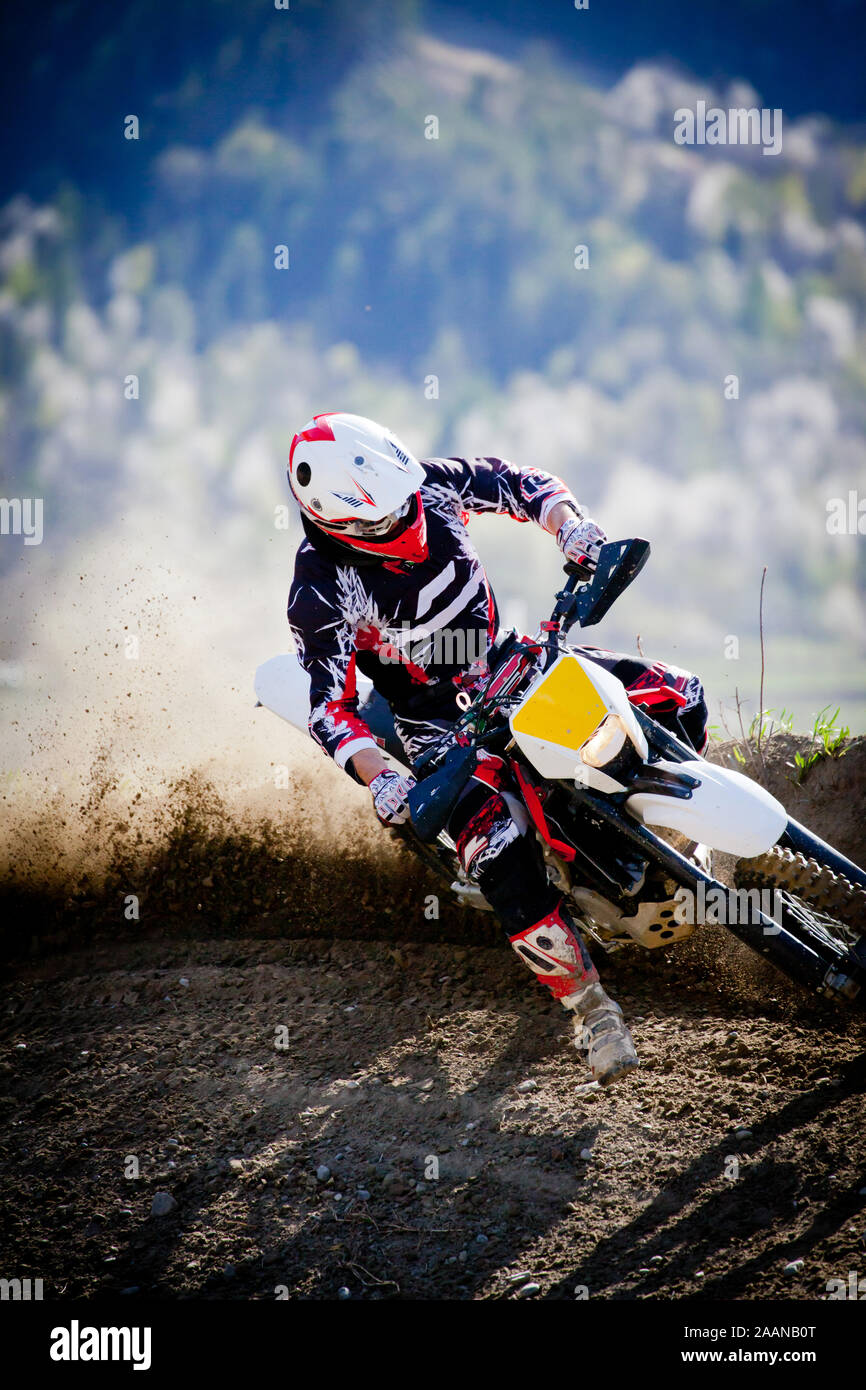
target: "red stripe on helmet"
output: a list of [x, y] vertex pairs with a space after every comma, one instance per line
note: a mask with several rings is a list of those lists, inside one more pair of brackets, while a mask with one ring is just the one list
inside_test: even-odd
[[329, 412], [312, 417], [316, 424], [294, 435], [290, 449], [289, 469], [291, 470], [295, 448], [298, 442], [302, 440], [309, 442], [320, 440], [325, 441], [335, 442], [335, 437], [332, 428], [327, 424], [320, 423], [340, 412]]

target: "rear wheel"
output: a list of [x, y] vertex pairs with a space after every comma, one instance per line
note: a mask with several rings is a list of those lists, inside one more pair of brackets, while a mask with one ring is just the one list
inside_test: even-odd
[[402, 840], [411, 850], [455, 895], [460, 904], [482, 911], [493, 911], [479, 889], [468, 881], [456, 852], [441, 843], [438, 839], [431, 843], [424, 842], [415, 835], [408, 824], [391, 828], [394, 835]]

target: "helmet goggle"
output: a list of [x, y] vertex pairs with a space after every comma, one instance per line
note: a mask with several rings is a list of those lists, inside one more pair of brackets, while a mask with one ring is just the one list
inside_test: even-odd
[[410, 497], [397, 509], [379, 520], [371, 521], [353, 518], [323, 522], [319, 523], [323, 529], [362, 539], [386, 538], [407, 514], [414, 499]]

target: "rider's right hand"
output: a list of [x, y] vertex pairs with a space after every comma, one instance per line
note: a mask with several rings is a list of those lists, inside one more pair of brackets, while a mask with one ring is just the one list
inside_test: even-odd
[[392, 769], [384, 769], [369, 784], [369, 789], [373, 797], [374, 808], [379, 819], [386, 825], [402, 825], [409, 817], [408, 794], [416, 784], [415, 778], [402, 776]]

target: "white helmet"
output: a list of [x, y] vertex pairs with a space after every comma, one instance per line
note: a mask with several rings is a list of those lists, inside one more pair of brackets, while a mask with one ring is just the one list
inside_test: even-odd
[[292, 441], [288, 469], [289, 484], [305, 518], [344, 547], [389, 559], [418, 563], [427, 557], [426, 524], [419, 488], [425, 476], [423, 468], [391, 431], [367, 418], [347, 413], [335, 412], [317, 415]]

